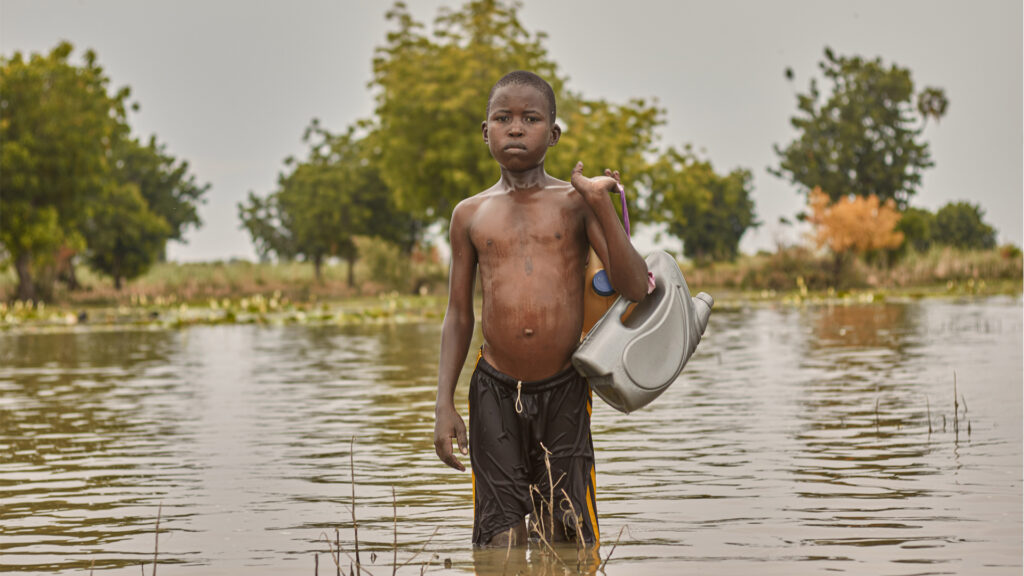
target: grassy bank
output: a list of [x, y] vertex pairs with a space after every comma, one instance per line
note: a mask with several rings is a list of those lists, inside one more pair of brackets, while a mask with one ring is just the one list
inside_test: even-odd
[[683, 263], [682, 268], [690, 285], [754, 292], [768, 291], [780, 293], [790, 292], [829, 291], [835, 292], [862, 291], [932, 292], [938, 289], [953, 289], [961, 285], [975, 287], [988, 286], [987, 290], [1001, 292], [1019, 291], [1024, 273], [1024, 264], [1020, 252], [1009, 248], [983, 251], [966, 251], [949, 248], [935, 248], [925, 253], [910, 252], [893, 264], [852, 259], [844, 264], [837, 280], [835, 262], [831, 256], [816, 254], [803, 247], [787, 247], [774, 252], [742, 257], [736, 261], [699, 267]]
[[[362, 260], [353, 271], [356, 282], [349, 286], [346, 264], [325, 265], [320, 282], [314, 276], [312, 265], [305, 263], [253, 263], [241, 261], [185, 264], [162, 263], [118, 292], [108, 280], [82, 267], [77, 272], [82, 288], [73, 292], [60, 285], [52, 302], [12, 302], [17, 280], [10, 269], [0, 273], [0, 329], [19, 326], [116, 325], [182, 325], [228, 323], [332, 323], [401, 322], [440, 319], [447, 301], [445, 267], [435, 259], [400, 257], [394, 253]], [[967, 252], [941, 248], [922, 254], [909, 254], [893, 267], [853, 260], [845, 269], [839, 289], [834, 286], [834, 261], [799, 248], [790, 248], [773, 253], [742, 257], [735, 262], [699, 267], [684, 263], [682, 267], [692, 291], [705, 290], [716, 296], [716, 308], [721, 309], [767, 302], [805, 303], [826, 302], [875, 302], [889, 299], [952, 296], [1021, 295], [1024, 270], [1020, 254], [1001, 251]]]

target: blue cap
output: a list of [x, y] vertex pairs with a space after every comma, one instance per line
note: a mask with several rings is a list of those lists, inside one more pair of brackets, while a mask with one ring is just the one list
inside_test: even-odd
[[600, 269], [594, 276], [592, 280], [592, 286], [594, 291], [601, 296], [610, 296], [615, 294], [615, 291], [611, 284], [605, 269]]

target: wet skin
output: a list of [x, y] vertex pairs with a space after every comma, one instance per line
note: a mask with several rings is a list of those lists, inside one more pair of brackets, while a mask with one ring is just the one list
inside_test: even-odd
[[449, 231], [452, 253], [448, 306], [443, 324], [435, 430], [435, 448], [441, 461], [458, 470], [466, 469], [451, 450], [454, 437], [463, 455], [467, 453], [466, 425], [454, 406], [455, 384], [466, 357], [474, 326], [473, 293], [477, 267], [483, 288], [482, 323], [485, 359], [503, 373], [524, 381], [543, 379], [568, 367], [579, 340], [583, 317], [583, 286], [587, 254], [590, 245], [606, 265], [612, 285], [627, 298], [640, 301], [646, 294], [646, 264], [626, 237], [608, 195], [616, 187], [619, 173], [606, 170], [604, 177], [584, 178], [582, 162], [575, 166], [570, 183], [549, 176], [544, 169], [545, 152], [559, 140], [560, 128], [555, 124], [543, 94], [533, 87], [510, 85], [495, 90], [482, 131], [484, 140], [501, 168], [501, 178], [494, 186], [459, 203], [453, 212]]

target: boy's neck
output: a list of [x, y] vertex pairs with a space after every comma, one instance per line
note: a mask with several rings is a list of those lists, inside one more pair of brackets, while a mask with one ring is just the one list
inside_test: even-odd
[[536, 167], [520, 172], [514, 172], [502, 167], [500, 185], [510, 192], [521, 190], [540, 189], [544, 188], [547, 184], [550, 178], [547, 174], [542, 163]]

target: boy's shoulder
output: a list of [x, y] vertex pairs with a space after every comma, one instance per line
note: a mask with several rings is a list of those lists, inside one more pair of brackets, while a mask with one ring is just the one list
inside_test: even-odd
[[[453, 225], [458, 221], [465, 225], [470, 224], [476, 214], [485, 206], [497, 202], [497, 206], [493, 205], [487, 210], [500, 209], [504, 202], [514, 202], [512, 193], [499, 184], [491, 187], [460, 201], [453, 210], [451, 221]], [[581, 209], [585, 207], [585, 202], [580, 194], [576, 192], [571, 183], [551, 178], [543, 188], [535, 193], [534, 202], [551, 208], [569, 206]]]

